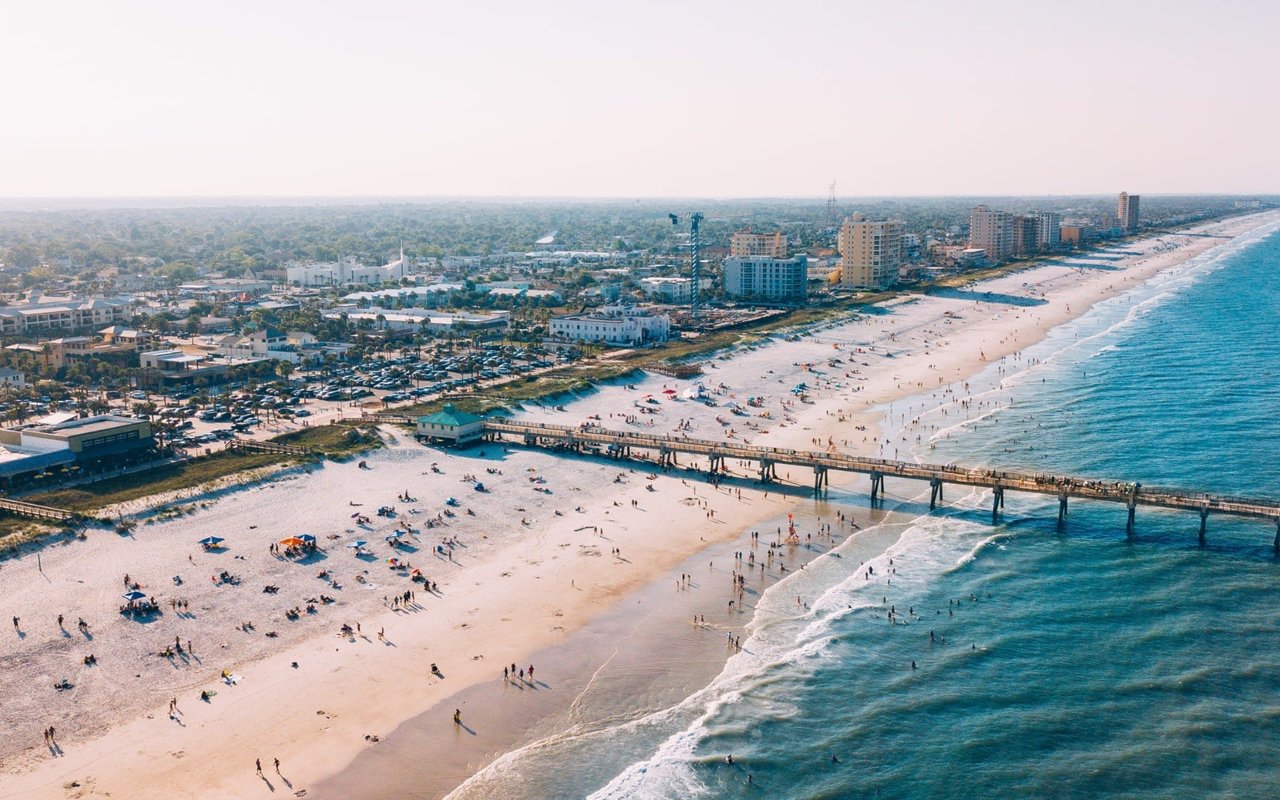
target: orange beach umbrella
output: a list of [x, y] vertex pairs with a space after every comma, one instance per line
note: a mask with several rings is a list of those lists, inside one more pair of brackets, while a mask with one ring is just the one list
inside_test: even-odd
[[305, 542], [303, 540], [297, 537], [289, 537], [280, 541], [279, 544], [288, 547], [302, 546]]

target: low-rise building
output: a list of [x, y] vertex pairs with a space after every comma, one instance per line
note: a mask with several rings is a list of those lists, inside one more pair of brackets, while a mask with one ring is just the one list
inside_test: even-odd
[[724, 293], [729, 298], [793, 304], [803, 304], [807, 299], [808, 270], [806, 256], [801, 255], [788, 259], [760, 256], [728, 258], [723, 266]]
[[[652, 277], [644, 278], [639, 281], [641, 289], [646, 296], [665, 303], [680, 304], [691, 302], [693, 283], [692, 278], [672, 276], [673, 277]], [[705, 291], [711, 288], [712, 283], [710, 278], [701, 278], [699, 284], [701, 290]]]
[[654, 312], [644, 307], [620, 306], [604, 306], [592, 312], [554, 317], [550, 320], [550, 333], [552, 337], [570, 341], [601, 343], [616, 346], [636, 346], [666, 342], [670, 334], [670, 319], [668, 315]]
[[37, 295], [33, 300], [0, 308], [0, 335], [20, 335], [46, 331], [75, 329], [108, 325], [127, 320], [138, 303], [131, 298], [50, 298]]
[[415, 436], [420, 441], [459, 446], [480, 440], [483, 436], [484, 430], [483, 417], [456, 409], [452, 404], [446, 404], [441, 411], [434, 414], [418, 417]]
[[509, 325], [511, 312], [505, 310], [483, 311], [447, 311], [409, 308], [396, 310], [374, 307], [364, 309], [340, 306], [323, 313], [325, 319], [343, 319], [360, 325], [365, 324], [372, 330], [402, 333], [466, 331], [502, 331]]
[[101, 415], [64, 421], [59, 423], [0, 430], [0, 478], [8, 479], [78, 462], [93, 462], [107, 458], [115, 460], [123, 456], [148, 449], [154, 444], [148, 420], [114, 415]]
[[286, 278], [290, 284], [303, 287], [328, 286], [376, 285], [387, 282], [398, 282], [409, 274], [408, 263], [401, 248], [400, 258], [382, 266], [363, 266], [350, 261], [293, 265], [286, 267]]

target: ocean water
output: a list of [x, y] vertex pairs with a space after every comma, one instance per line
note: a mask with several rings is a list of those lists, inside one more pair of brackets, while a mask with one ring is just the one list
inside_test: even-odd
[[[1198, 516], [1140, 509], [1133, 538], [1126, 535], [1122, 505], [1073, 503], [1065, 530], [1056, 528], [1056, 499], [1009, 494], [1000, 523], [992, 525], [989, 493], [948, 486], [947, 505], [929, 515], [925, 484], [889, 480], [889, 501], [907, 521], [865, 530], [764, 594], [741, 652], [709, 686], [675, 706], [569, 738], [555, 749], [554, 768], [515, 756], [499, 766], [521, 776], [529, 797], [658, 798], [951, 798], [964, 797], [1101, 798], [1265, 797], [1280, 783], [1280, 560], [1273, 551], [1274, 524], [1210, 516], [1207, 546], [1198, 546]], [[918, 459], [1098, 477], [1233, 494], [1280, 497], [1280, 471], [1272, 463], [1280, 442], [1280, 235], [1272, 227], [1229, 242], [1053, 331], [1046, 340], [962, 385], [916, 398], [889, 412]], [[830, 506], [864, 511], [866, 494], [833, 490]]]

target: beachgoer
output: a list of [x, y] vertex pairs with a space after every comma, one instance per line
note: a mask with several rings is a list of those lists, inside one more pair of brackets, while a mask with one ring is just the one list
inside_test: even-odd
[[255, 759], [255, 765], [256, 773], [259, 777], [263, 775], [260, 759]]

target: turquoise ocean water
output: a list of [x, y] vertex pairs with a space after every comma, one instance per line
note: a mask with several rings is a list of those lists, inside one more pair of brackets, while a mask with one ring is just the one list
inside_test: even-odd
[[[1280, 564], [1272, 550], [1273, 524], [1210, 517], [1207, 547], [1197, 545], [1198, 516], [1139, 509], [1134, 539], [1126, 539], [1121, 505], [1074, 503], [1065, 530], [1056, 529], [1056, 499], [1009, 494], [1001, 524], [991, 525], [990, 494], [949, 487], [947, 507], [927, 514], [928, 486], [890, 479], [890, 503], [912, 515], [868, 561], [877, 574], [868, 581], [857, 537], [766, 594], [745, 649], [708, 688], [676, 707], [587, 736], [561, 753], [554, 771], [526, 765], [528, 796], [623, 798], [987, 798], [1156, 798], [1273, 796], [1280, 781]], [[1139, 480], [1146, 484], [1280, 498], [1280, 235], [1258, 230], [1096, 308], [1025, 352], [971, 381], [971, 391], [992, 413], [935, 410], [920, 418], [928, 427], [916, 449], [919, 459]], [[865, 510], [866, 495], [832, 491], [831, 505]]]

